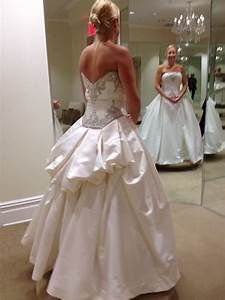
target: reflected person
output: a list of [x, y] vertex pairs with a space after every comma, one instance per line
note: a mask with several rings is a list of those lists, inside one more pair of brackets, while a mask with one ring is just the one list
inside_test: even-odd
[[191, 93], [191, 97], [193, 101], [194, 100], [196, 89], [197, 91], [197, 80], [194, 74], [192, 73], [190, 77], [188, 77], [188, 86]]
[[[90, 18], [96, 29], [96, 41], [84, 49], [80, 57], [80, 70], [86, 103], [86, 109], [83, 117], [76, 122], [58, 141], [52, 149], [47, 168], [51, 176], [50, 186], [23, 238], [23, 243], [32, 245], [30, 260], [34, 265], [32, 279], [40, 280], [47, 271], [52, 270], [47, 292], [54, 297], [62, 299], [88, 300], [93, 299], [106, 300], [119, 299], [128, 300], [140, 294], [170, 290], [180, 278], [176, 258], [174, 237], [168, 201], [163, 190], [158, 174], [152, 161], [139, 136], [135, 123], [137, 122], [140, 108], [140, 101], [137, 90], [131, 56], [126, 48], [117, 45], [119, 30], [119, 8], [110, 0], [97, 0], [91, 9]], [[126, 103], [129, 115], [122, 113]]]
[[156, 74], [155, 87], [159, 93], [152, 102], [148, 105], [140, 127], [140, 134], [144, 141], [155, 163], [161, 165], [166, 165], [183, 163], [185, 161], [189, 161], [194, 164], [202, 160], [203, 154], [201, 133], [200, 130], [199, 125], [194, 113], [191, 100], [187, 89], [188, 83], [186, 73], [182, 65], [176, 63], [177, 52], [175, 45], [169, 45], [166, 50], [167, 60], [165, 63], [159, 66]]

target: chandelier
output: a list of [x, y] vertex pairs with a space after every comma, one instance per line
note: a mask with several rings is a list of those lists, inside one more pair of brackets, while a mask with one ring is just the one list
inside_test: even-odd
[[187, 5], [186, 12], [174, 18], [174, 20], [172, 30], [177, 36], [178, 41], [179, 43], [183, 43], [198, 42], [200, 39], [201, 34], [205, 31], [205, 26], [204, 22], [205, 18], [202, 14], [199, 16], [195, 14], [191, 5], [193, 1], [187, 1]]

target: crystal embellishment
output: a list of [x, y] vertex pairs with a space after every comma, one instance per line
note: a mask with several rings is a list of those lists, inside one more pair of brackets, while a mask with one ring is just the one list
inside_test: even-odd
[[85, 95], [87, 102], [85, 113], [82, 119], [82, 125], [85, 127], [97, 129], [101, 129], [114, 120], [124, 115], [121, 110], [123, 106], [123, 91], [118, 75], [117, 71], [111, 71], [107, 73], [94, 83], [93, 83], [86, 78], [83, 73], [82, 76], [85, 88]]

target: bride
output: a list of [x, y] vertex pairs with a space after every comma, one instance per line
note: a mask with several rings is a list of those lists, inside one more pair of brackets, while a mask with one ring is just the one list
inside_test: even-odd
[[186, 73], [182, 65], [176, 63], [176, 49], [174, 45], [169, 45], [167, 48], [167, 62], [164, 64], [159, 66], [156, 75], [156, 89], [159, 93], [148, 106], [140, 127], [140, 134], [144, 141], [155, 163], [161, 165], [177, 164], [182, 163], [185, 161], [190, 161], [194, 164], [201, 160], [203, 156], [202, 141], [200, 129], [192, 107], [192, 102], [189, 94], [186, 92], [188, 84]]
[[[83, 88], [86, 101], [86, 110], [84, 116], [80, 119], [61, 137], [53, 148], [46, 168], [51, 177], [50, 185], [42, 200], [41, 204], [27, 230], [22, 242], [31, 246], [30, 262], [34, 264], [32, 279], [39, 281], [47, 271], [52, 270], [47, 292], [54, 297], [66, 300], [128, 300], [140, 294], [169, 290], [175, 285], [179, 277], [175, 251], [175, 245], [169, 206], [156, 169], [142, 143], [135, 125], [139, 116], [140, 105], [131, 58], [128, 50], [116, 44], [119, 32], [119, 10], [113, 2], [108, 0], [97, 0], [91, 9], [90, 20], [95, 26], [97, 33], [95, 42], [83, 50], [80, 59], [80, 69]], [[129, 115], [122, 114], [126, 103]]]

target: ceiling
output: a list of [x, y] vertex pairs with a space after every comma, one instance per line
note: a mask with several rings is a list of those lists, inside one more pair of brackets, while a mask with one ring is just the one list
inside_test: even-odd
[[[93, 2], [95, 1], [87, 0], [44, 0], [45, 16], [46, 14], [47, 19], [62, 20], [67, 20], [69, 16], [69, 12], [72, 8], [76, 8], [76, 4], [77, 5], [82, 3], [84, 7], [86, 7], [88, 3], [86, 2], [90, 2], [90, 8]], [[121, 8], [127, 7], [128, 5], [128, 0], [115, 0], [115, 3]], [[88, 11], [87, 14], [89, 13]]]
[[[172, 23], [175, 16], [185, 11], [187, 4], [187, 0], [119, 0], [114, 0], [118, 5], [123, 8], [129, 4], [129, 11], [133, 11], [134, 15], [130, 15], [130, 23], [132, 26], [155, 27], [170, 27]], [[90, 2], [90, 6], [94, 1], [86, 0], [44, 0], [45, 12], [47, 18], [52, 19], [67, 20], [69, 13], [70, 9], [78, 4]], [[214, 25], [219, 26], [225, 26], [225, 0], [213, 0], [213, 19]], [[204, 14], [206, 21], [206, 25], [210, 24], [209, 23], [209, 16], [210, 0], [192, 0], [192, 6], [195, 12], [199, 14]]]
[[[130, 21], [133, 26], [135, 26], [158, 27], [171, 26], [173, 22], [175, 16], [184, 12], [187, 6], [187, 0], [150, 0], [152, 1], [146, 0], [130, 0], [129, 10], [134, 12], [134, 14], [130, 16]], [[194, 10], [198, 15], [202, 13], [205, 17], [206, 21], [209, 20], [209, 14], [210, 0], [192, 0], [192, 6]]]

